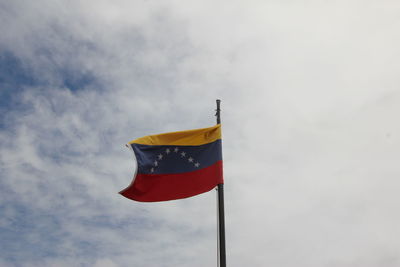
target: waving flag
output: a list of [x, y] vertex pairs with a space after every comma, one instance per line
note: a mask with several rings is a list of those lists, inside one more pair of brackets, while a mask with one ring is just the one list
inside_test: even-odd
[[218, 185], [223, 183], [222, 162], [221, 128], [219, 124], [214, 127], [152, 135], [139, 138], [128, 143], [129, 146], [133, 149], [137, 163], [137, 168], [136, 173], [130, 186], [120, 192], [124, 196], [135, 201], [149, 202], [164, 201], [185, 198], [209, 191]]

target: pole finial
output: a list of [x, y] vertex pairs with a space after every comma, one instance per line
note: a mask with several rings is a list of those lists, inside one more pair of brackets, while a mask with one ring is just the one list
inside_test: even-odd
[[220, 114], [220, 110], [221, 112], [220, 107], [221, 100], [219, 99], [216, 100], [217, 107], [215, 116], [217, 117], [217, 124], [220, 124], [221, 123]]

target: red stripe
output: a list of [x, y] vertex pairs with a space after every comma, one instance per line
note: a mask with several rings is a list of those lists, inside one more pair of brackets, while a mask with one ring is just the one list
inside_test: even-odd
[[222, 166], [222, 160], [206, 168], [191, 172], [175, 174], [138, 174], [132, 184], [128, 187], [120, 192], [120, 194], [130, 199], [143, 202], [151, 202], [164, 201], [185, 198], [200, 194], [212, 190], [217, 185], [223, 183]]

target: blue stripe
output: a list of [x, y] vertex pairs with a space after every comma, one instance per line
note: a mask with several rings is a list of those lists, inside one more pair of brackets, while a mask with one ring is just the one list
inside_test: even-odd
[[197, 146], [163, 146], [157, 145], [157, 146], [138, 144], [131, 144], [135, 154], [138, 164], [138, 173], [143, 174], [169, 174], [190, 172], [211, 166], [216, 162], [222, 159], [222, 149], [221, 140], [219, 139], [211, 143]]

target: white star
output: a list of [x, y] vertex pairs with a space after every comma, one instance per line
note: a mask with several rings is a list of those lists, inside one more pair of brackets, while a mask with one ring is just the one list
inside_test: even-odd
[[174, 150], [175, 153], [177, 153], [179, 149], [177, 146]]
[[161, 154], [160, 155], [159, 153], [158, 158], [160, 161], [163, 157], [163, 155]]
[[158, 167], [156, 166], [158, 166], [158, 162], [156, 161], [154, 161], [154, 166]]
[[191, 157], [189, 157], [188, 161], [191, 162], [193, 162], [193, 158]]
[[200, 163], [198, 162], [194, 164], [196, 166], [194, 167], [199, 167], [200, 165]]
[[181, 156], [184, 157], [186, 156], [186, 152], [181, 152]]
[[167, 153], [165, 154], [169, 154], [170, 153], [170, 149], [168, 147], [165, 152]]

